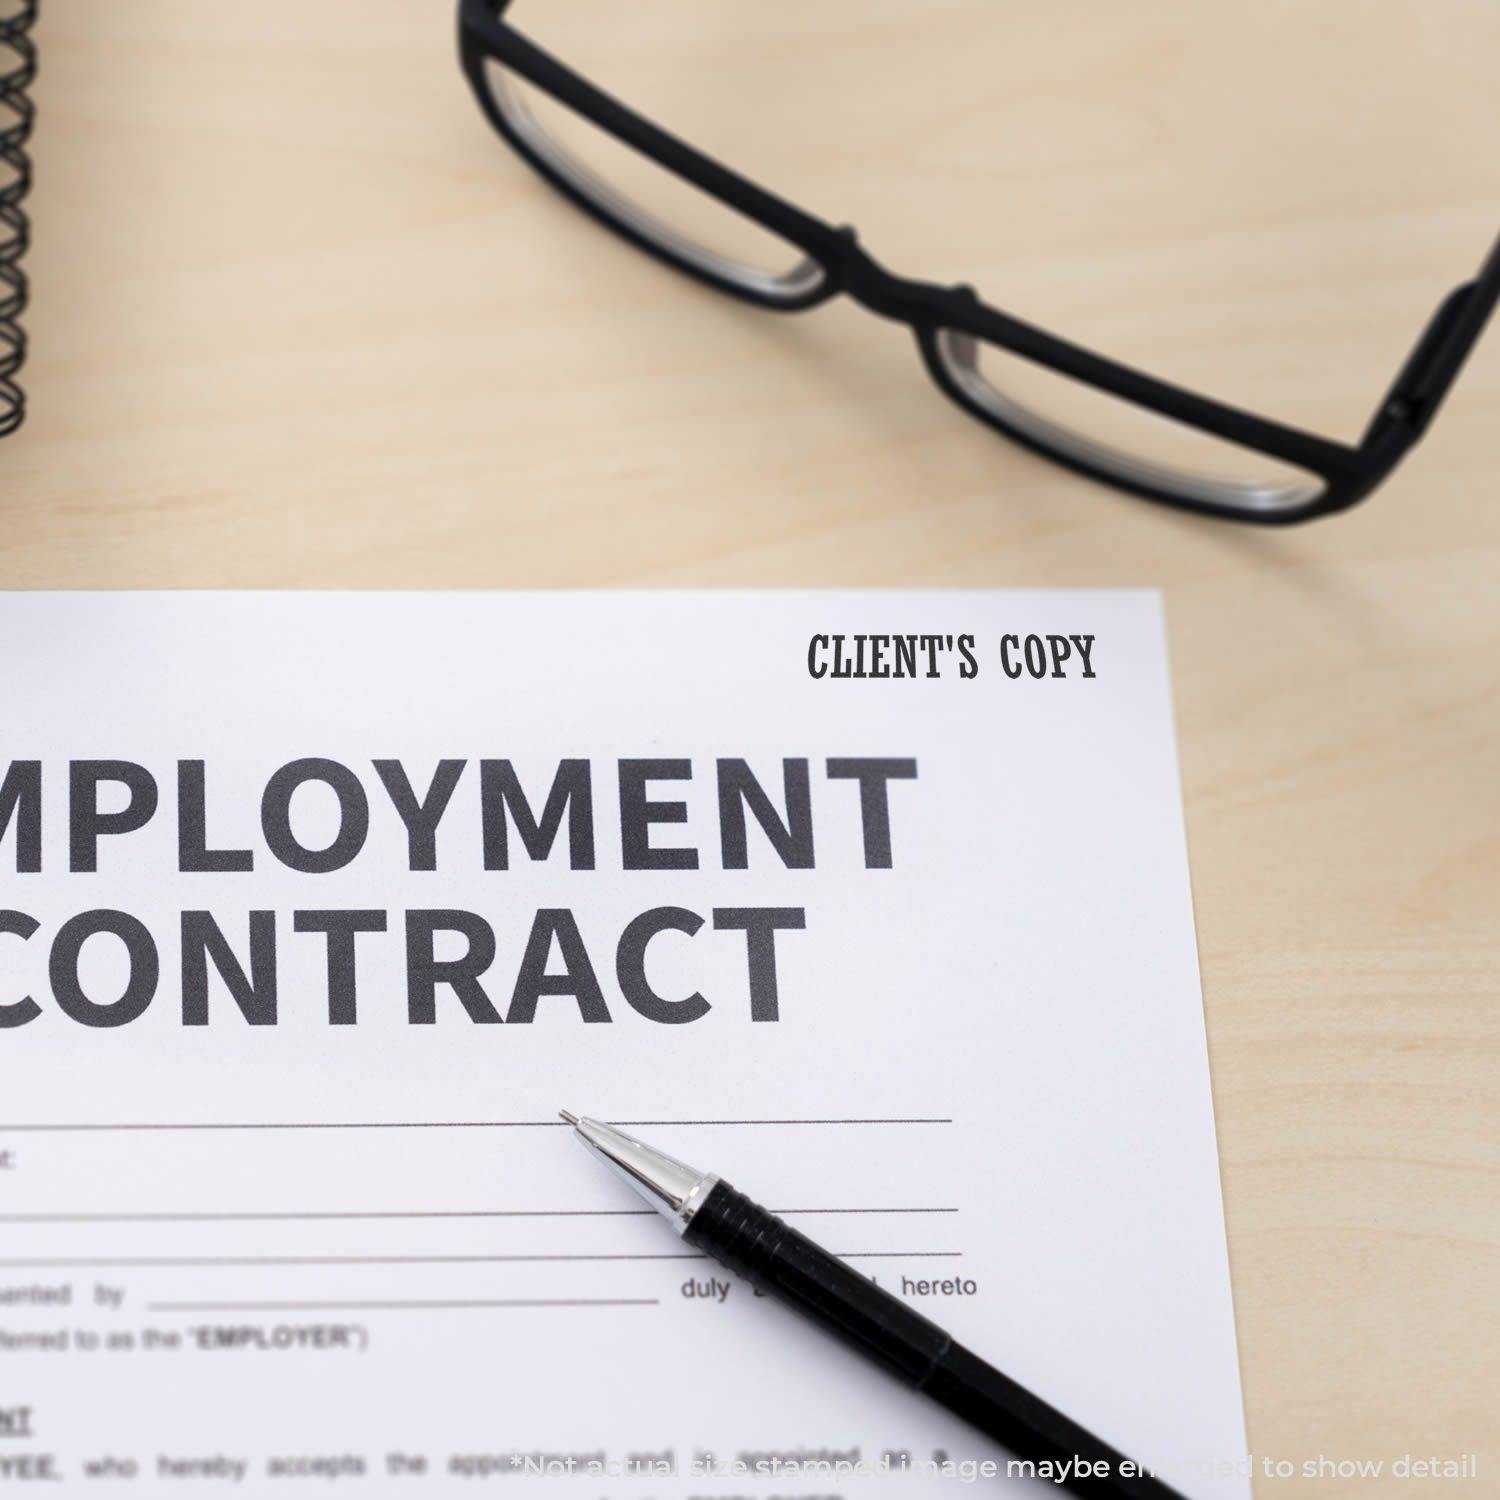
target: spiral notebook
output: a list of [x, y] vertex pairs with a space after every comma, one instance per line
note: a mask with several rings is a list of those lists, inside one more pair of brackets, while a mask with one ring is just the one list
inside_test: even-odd
[[36, 47], [31, 33], [37, 18], [37, 0], [7, 4], [0, 13], [0, 437], [20, 427], [25, 415], [25, 395], [17, 379], [26, 354], [26, 337], [19, 321], [28, 299], [28, 282], [21, 262], [29, 246], [30, 227], [23, 205], [31, 186], [31, 164], [27, 149], [33, 126], [35, 110], [30, 91], [36, 72]]

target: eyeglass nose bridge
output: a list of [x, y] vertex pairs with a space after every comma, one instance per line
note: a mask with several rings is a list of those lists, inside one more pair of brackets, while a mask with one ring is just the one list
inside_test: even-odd
[[902, 277], [889, 271], [865, 249], [854, 226], [844, 225], [834, 231], [835, 240], [828, 255], [826, 268], [838, 291], [850, 295], [859, 305], [877, 316], [918, 328], [929, 325], [935, 326], [940, 314], [940, 306], [956, 296], [976, 306], [980, 305], [976, 289], [966, 284], [945, 287], [930, 282]]

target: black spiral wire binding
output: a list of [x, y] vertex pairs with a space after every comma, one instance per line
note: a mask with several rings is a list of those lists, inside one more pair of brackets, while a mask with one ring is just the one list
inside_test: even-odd
[[38, 0], [0, 0], [0, 437], [17, 429], [25, 417], [25, 395], [15, 379], [26, 355], [26, 337], [18, 321], [27, 303], [28, 281], [20, 263], [30, 243], [29, 224], [22, 205], [31, 185], [31, 164], [26, 149], [34, 121], [34, 103], [27, 92], [36, 74], [36, 51], [30, 32], [37, 18]]

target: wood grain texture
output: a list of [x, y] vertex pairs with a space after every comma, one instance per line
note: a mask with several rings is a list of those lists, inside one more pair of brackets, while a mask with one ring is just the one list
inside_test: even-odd
[[[1348, 517], [1273, 535], [1178, 517], [1056, 471], [963, 418], [926, 382], [906, 337], [851, 307], [771, 317], [691, 286], [597, 231], [523, 169], [485, 128], [456, 74], [448, 9], [412, 0], [262, 0], [253, 6], [134, 0], [127, 6], [44, 7], [28, 427], [0, 448], [0, 587], [422, 587], [768, 585], [1161, 586], [1166, 592], [1250, 1434], [1254, 1451], [1293, 1459], [1475, 1452], [1500, 1484], [1500, 692], [1500, 333], [1482, 346], [1435, 431], [1386, 490]], [[618, 93], [824, 217], [858, 224], [868, 248], [901, 272], [970, 283], [1020, 314], [1173, 378], [1331, 434], [1353, 437], [1431, 309], [1477, 262], [1500, 223], [1499, 10], [1488, 0], [1264, 0], [1259, 4], [810, 0], [793, 7], [517, 0], [516, 20]], [[1357, 1484], [1261, 1481], [1260, 1496], [1369, 1495]], [[1410, 1481], [1410, 1497], [1493, 1491]]]

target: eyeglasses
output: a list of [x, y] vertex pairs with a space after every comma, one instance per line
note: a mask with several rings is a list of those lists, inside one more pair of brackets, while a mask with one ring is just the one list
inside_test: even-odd
[[[853, 229], [833, 227], [759, 187], [630, 110], [533, 44], [502, 19], [511, 0], [460, 0], [460, 49], [464, 69], [485, 116], [515, 150], [558, 190], [600, 223], [648, 253], [710, 286], [764, 308], [797, 312], [846, 293], [867, 310], [911, 327], [927, 370], [942, 390], [968, 413], [1041, 455], [1134, 494], [1196, 513], [1270, 525], [1297, 522], [1347, 509], [1371, 493], [1426, 431], [1500, 297], [1500, 240], [1474, 280], [1457, 288], [1440, 305], [1356, 446], [1325, 439], [1207, 398], [1076, 346], [986, 304], [968, 287], [945, 287], [892, 275], [862, 248]], [[644, 168], [668, 181], [678, 198], [668, 213], [643, 205], [629, 187]], [[725, 230], [756, 240], [752, 251], [724, 249]], [[579, 128], [605, 152], [578, 151], [572, 141]]]

